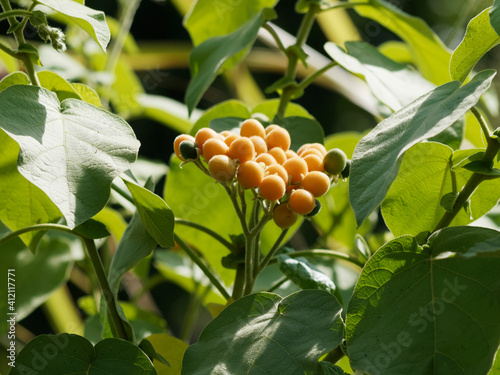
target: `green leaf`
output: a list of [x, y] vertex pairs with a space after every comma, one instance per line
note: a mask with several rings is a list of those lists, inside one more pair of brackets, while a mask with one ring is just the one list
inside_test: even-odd
[[481, 242], [477, 242], [464, 253], [460, 255], [466, 258], [469, 258], [477, 256], [493, 257], [500, 258], [500, 233], [498, 237], [491, 238]]
[[79, 100], [67, 99], [60, 103], [55, 94], [43, 88], [33, 86], [15, 85], [0, 92], [0, 125], [21, 147], [17, 170], [26, 178], [45, 192], [65, 216], [68, 226], [72, 228], [85, 221], [100, 211], [108, 201], [111, 181], [128, 168], [136, 160], [139, 144], [130, 126], [118, 116]]
[[450, 147], [455, 150], [459, 149], [462, 143], [464, 137], [465, 129], [466, 124], [465, 117], [462, 117], [453, 124], [443, 131], [437, 135], [428, 139], [428, 141], [441, 143], [446, 145]]
[[16, 367], [12, 368], [10, 375], [33, 374], [45, 375], [62, 374], [85, 374], [94, 375], [118, 373], [125, 375], [156, 375], [157, 373], [148, 357], [136, 346], [129, 342], [115, 338], [104, 339], [94, 346], [84, 337], [72, 334], [63, 333], [56, 335], [40, 335], [29, 342], [18, 355], [16, 359]]
[[136, 212], [126, 229], [115, 253], [112, 259], [108, 275], [109, 282], [112, 292], [117, 293], [119, 288], [120, 282], [125, 273], [131, 269], [143, 259], [151, 253], [157, 245], [156, 241], [148, 232], [143, 225], [138, 212]]
[[184, 21], [184, 25], [191, 37], [194, 46], [198, 46], [205, 41], [216, 36], [227, 35], [235, 31], [261, 12], [265, 8], [273, 8], [279, 0], [239, 0], [238, 3], [213, 2], [212, 0], [198, 0], [187, 15]]
[[451, 125], [467, 112], [475, 104], [490, 85], [495, 73], [489, 70], [477, 74], [471, 82], [462, 87], [455, 81], [443, 85], [422, 96], [377, 125], [371, 132], [360, 141], [356, 147], [352, 160], [349, 190], [351, 203], [356, 216], [356, 220], [359, 226], [366, 218], [383, 200], [389, 187], [397, 175], [398, 168], [405, 151], [418, 142], [436, 135]]
[[182, 363], [182, 359], [188, 346], [185, 342], [174, 337], [164, 334], [155, 334], [146, 338], [153, 346], [157, 353], [166, 359], [170, 365], [170, 367], [168, 367], [156, 359], [152, 360], [158, 375], [177, 375], [181, 373]]
[[[47, 300], [54, 291], [66, 282], [73, 264], [73, 257], [71, 248], [68, 241], [57, 239], [45, 239], [40, 242], [38, 250], [35, 255], [18, 239], [14, 239], [0, 246], [0, 271], [7, 277], [7, 269], [14, 269], [16, 294], [15, 305], [16, 321], [19, 322]], [[10, 307], [7, 303], [7, 284], [5, 284], [3, 297], [0, 301], [0, 313], [6, 318]], [[7, 319], [3, 319], [0, 323], [0, 334], [7, 333]], [[0, 222], [0, 237], [8, 233]]]
[[82, 99], [73, 86], [63, 78], [57, 74], [50, 71], [42, 71], [37, 73], [41, 86], [55, 93], [56, 93], [58, 100], [61, 102], [66, 99], [70, 98], [77, 99]]
[[[0, 173], [2, 177], [0, 181], [0, 220], [13, 231], [21, 229], [35, 224], [44, 223], [53, 223], [59, 220], [62, 216], [59, 210], [43, 191], [34, 185], [20, 174], [17, 169], [17, 163], [19, 152], [19, 147], [16, 142], [9, 137], [3, 130], [0, 130]], [[46, 232], [40, 231], [32, 231], [24, 234], [20, 236], [21, 240], [34, 252], [40, 238]]]
[[166, 203], [162, 198], [150, 191], [134, 183], [124, 180], [127, 187], [131, 193], [137, 208], [139, 215], [144, 226], [149, 233], [156, 241], [160, 246], [165, 247], [174, 246], [175, 242], [173, 237], [175, 220], [174, 215]]
[[490, 9], [489, 13], [490, 23], [491, 25], [498, 35], [500, 35], [500, 4], [499, 0], [494, 0], [493, 5]]
[[286, 276], [294, 283], [303, 289], [315, 289], [324, 290], [336, 296], [336, 287], [333, 281], [330, 279], [323, 273], [313, 269], [304, 259], [293, 259], [286, 255], [283, 254], [278, 256], [278, 261], [281, 272]]
[[99, 96], [93, 89], [86, 85], [79, 83], [72, 83], [71, 85], [76, 92], [82, 100], [97, 107], [102, 107], [102, 105], [101, 100]]
[[11, 73], [4, 77], [0, 82], [0, 91], [4, 90], [8, 87], [14, 85], [29, 85], [30, 83], [28, 76], [23, 72], [16, 72], [18, 71]]
[[223, 36], [219, 36], [206, 40], [198, 46], [191, 52], [189, 61], [192, 78], [187, 89], [185, 100], [189, 113], [193, 111], [204, 93], [213, 81], [224, 63], [229, 58], [253, 44], [257, 36], [260, 27], [266, 19], [263, 11], [261, 11], [230, 34]]
[[110, 39], [110, 32], [106, 22], [104, 12], [95, 10], [71, 0], [40, 0], [38, 3], [45, 5], [54, 10], [59, 12], [69, 18], [85, 31], [97, 42], [104, 52], [105, 52]]
[[250, 117], [250, 111], [248, 107], [242, 102], [237, 100], [229, 100], [220, 103], [211, 107], [211, 108], [204, 112], [202, 116], [196, 121], [191, 130], [190, 134], [194, 136], [198, 130], [204, 127], [210, 127], [210, 122], [213, 120], [224, 117], [237, 117], [246, 119]]
[[346, 375], [346, 374], [342, 368], [331, 363], [332, 362], [320, 361], [319, 363], [324, 372], [324, 375]]
[[325, 44], [325, 51], [337, 62], [343, 67], [355, 74], [362, 75], [366, 81], [374, 95], [383, 103], [394, 111], [398, 110], [434, 88], [436, 87], [424, 78], [416, 71], [407, 66], [396, 62], [384, 56], [376, 48], [365, 42], [346, 42], [347, 53], [340, 47], [330, 42]]
[[490, 23], [490, 7], [484, 10], [470, 21], [467, 27], [465, 35], [458, 47], [454, 51], [450, 61], [450, 74], [452, 79], [464, 82], [472, 69], [485, 53], [500, 43], [500, 37], [495, 31]]
[[449, 65], [450, 53], [444, 44], [426, 23], [420, 18], [409, 15], [387, 1], [383, 0], [350, 0], [350, 2], [365, 3], [370, 6], [363, 5], [355, 7], [356, 12], [362, 16], [369, 18], [377, 22], [397, 35], [407, 43], [416, 65], [425, 78], [436, 85], [440, 85], [449, 81]]
[[[462, 150], [454, 152], [447, 146], [431, 142], [423, 142], [415, 145], [406, 152], [403, 158], [398, 175], [391, 186], [382, 205], [382, 214], [386, 224], [395, 236], [406, 234], [417, 235], [423, 232], [432, 231], [446, 211], [451, 209], [458, 193], [463, 187], [473, 173], [457, 167], [478, 155], [478, 150]], [[497, 204], [500, 181], [496, 180], [482, 182], [470, 198], [471, 206], [471, 213], [461, 210], [450, 225], [465, 225], [485, 214]]]
[[483, 175], [497, 178], [500, 177], [500, 169], [491, 167], [491, 163], [488, 162], [483, 160], [477, 160], [469, 163], [463, 166], [463, 168], [472, 172]]
[[28, 54], [32, 62], [37, 65], [42, 66], [42, 63], [40, 62], [38, 49], [32, 45], [28, 43], [24, 43], [19, 45], [19, 47], [16, 52], [21, 53]]
[[331, 294], [318, 290], [308, 290], [295, 293], [283, 299], [277, 295], [268, 293], [259, 293], [243, 297], [229, 305], [212, 321], [204, 329], [197, 344], [190, 346], [185, 353], [182, 369], [182, 374], [190, 375], [216, 373], [241, 374], [245, 373], [306, 374], [322, 374], [321, 365], [317, 362], [320, 357], [340, 344], [343, 334], [343, 324], [341, 318], [341, 306]]
[[80, 235], [90, 239], [98, 239], [106, 237], [110, 235], [104, 224], [94, 219], [90, 219], [74, 228], [74, 232]]
[[306, 117], [292, 116], [294, 117], [286, 117], [277, 121], [277, 124], [289, 131], [291, 138], [291, 144], [290, 148], [296, 152], [304, 143], [318, 143], [323, 144], [324, 140], [324, 132], [322, 126], [314, 119]]
[[139, 94], [136, 99], [139, 105], [142, 105], [142, 116], [153, 119], [163, 124], [180, 133], [188, 133], [193, 126], [192, 122], [188, 119], [188, 113], [187, 108], [184, 104], [164, 96], [147, 94]]
[[488, 373], [500, 342], [500, 284], [496, 273], [500, 266], [500, 259], [475, 257], [467, 260], [458, 257], [439, 259], [439, 255], [448, 252], [465, 252], [476, 243], [492, 238], [498, 238], [499, 232], [484, 228], [463, 227], [443, 229], [431, 236], [427, 245], [420, 247], [412, 236], [405, 236], [394, 239], [376, 252], [364, 267], [347, 310], [346, 325], [347, 354], [353, 369], [371, 374], [398, 375], [405, 373], [419, 374], [450, 374], [476, 375]]
[[216, 132], [229, 131], [237, 132], [239, 135], [240, 128], [242, 124], [247, 118], [235, 117], [221, 117], [216, 119], [211, 120], [209, 127], [215, 130]]
[[[262, 114], [266, 116], [271, 120], [274, 118], [278, 110], [280, 99], [271, 99], [263, 102], [253, 108], [252, 113], [254, 115], [258, 114]], [[314, 117], [303, 107], [295, 103], [290, 103], [285, 110], [284, 117], [304, 117], [314, 119]]]

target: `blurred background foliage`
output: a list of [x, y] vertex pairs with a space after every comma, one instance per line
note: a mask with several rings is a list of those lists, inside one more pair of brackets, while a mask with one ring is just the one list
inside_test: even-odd
[[[39, 46], [44, 68], [56, 72], [68, 80], [81, 81], [95, 88], [101, 97], [103, 104], [126, 119], [132, 126], [141, 144], [140, 155], [159, 164], [138, 165], [136, 173], [155, 174], [158, 194], [163, 191], [164, 177], [173, 150], [172, 141], [180, 133], [187, 133], [202, 111], [225, 100], [237, 98], [252, 108], [266, 98], [275, 98], [277, 94], [265, 95], [264, 90], [283, 75], [287, 59], [276, 49], [271, 48], [262, 40], [258, 40], [251, 52], [239, 65], [219, 76], [203, 97], [197, 110], [190, 119], [182, 103], [190, 78], [188, 59], [192, 44], [188, 33], [183, 26], [183, 17], [191, 6], [192, 0], [141, 0], [135, 10], [134, 1], [120, 0], [86, 0], [86, 6], [105, 11], [114, 38], [106, 57], [96, 44], [75, 28], [60, 24], [67, 32], [68, 53], [59, 54], [47, 46]], [[201, 309], [201, 318], [185, 322], [185, 311], [196, 308], [195, 304], [217, 301], [217, 296], [212, 295], [202, 277], [178, 254], [162, 250], [153, 258], [147, 258], [136, 267], [135, 274], [126, 276], [120, 297], [127, 301], [134, 292], [135, 277], [146, 280], [148, 293], [135, 293], [132, 303], [125, 306], [136, 331], [145, 333], [162, 333], [166, 326], [177, 336], [194, 340], [211, 317], [206, 309]], [[380, 120], [372, 97], [354, 89], [346, 94], [334, 80], [322, 78], [307, 89], [304, 95], [293, 102], [301, 105], [319, 121], [326, 135], [330, 135], [328, 148], [342, 147], [350, 157], [360, 133], [371, 128]], [[393, 5], [410, 14], [424, 19], [451, 50], [460, 43], [469, 19], [491, 4], [492, 0], [389, 0]], [[347, 40], [363, 40], [377, 46], [400, 40], [397, 36], [371, 20], [363, 18], [353, 11], [337, 10], [320, 14], [307, 42], [308, 46], [326, 57], [323, 46], [329, 40], [341, 45]], [[341, 246], [354, 247], [350, 223], [336, 226], [334, 236], [318, 238], [318, 232], [328, 232], [332, 220], [323, 213], [319, 229], [307, 221], [292, 242], [296, 250], [319, 244], [335, 248]], [[87, 319], [85, 327], [87, 338], [100, 331], [99, 321], [87, 296], [92, 294], [90, 285], [84, 275], [85, 263], [72, 271], [66, 291], [79, 300], [79, 307]], [[69, 318], [63, 328], [45, 318], [44, 311], [50, 316], [59, 308], [55, 301], [68, 300], [55, 295], [23, 322], [25, 338], [44, 333], [68, 330]], [[281, 0], [276, 7], [278, 18], [272, 23], [293, 35], [297, 30], [302, 16], [294, 12], [295, 1]], [[356, 279], [356, 273], [341, 267], [331, 274], [347, 297]], [[124, 35], [122, 53], [114, 54], [113, 45], [119, 40], [120, 20], [128, 18], [122, 12], [135, 12], [129, 35]], [[475, 70], [499, 66], [500, 50], [494, 48], [479, 63]], [[227, 7], [238, 6], [238, 0], [214, 0], [214, 10], [222, 15]], [[5, 58], [0, 65], [0, 78], [20, 67]], [[347, 197], [347, 185], [341, 183], [331, 195]], [[379, 220], [375, 235], [386, 236], [383, 221]], [[266, 283], [276, 279], [273, 269], [262, 275]], [[369, 244], [374, 250], [382, 240], [377, 241], [375, 236]], [[335, 68], [332, 75], [342, 77], [342, 68]], [[360, 231], [367, 231], [376, 223], [376, 218]], [[328, 267], [319, 263], [317, 267], [328, 273]], [[101, 219], [114, 214], [110, 211], [102, 213]], [[183, 279], [171, 275], [183, 271]], [[330, 241], [332, 237], [339, 239], [342, 245]], [[125, 223], [115, 231], [122, 234]], [[304, 76], [304, 68], [300, 68], [298, 76]], [[193, 300], [189, 292], [201, 297]], [[2, 35], [6, 30], [2, 23]], [[166, 281], [175, 278], [175, 283]]]

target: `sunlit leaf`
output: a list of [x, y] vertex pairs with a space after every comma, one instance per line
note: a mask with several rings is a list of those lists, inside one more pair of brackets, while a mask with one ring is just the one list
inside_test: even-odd
[[99, 212], [108, 200], [111, 182], [117, 176], [130, 167], [137, 157], [139, 143], [129, 125], [118, 116], [79, 100], [69, 98], [60, 103], [55, 94], [43, 88], [33, 86], [15, 85], [0, 92], [0, 125], [8, 135], [20, 144], [21, 149], [18, 164], [18, 171], [26, 178], [45, 192], [61, 211], [65, 217], [69, 227], [73, 228]]

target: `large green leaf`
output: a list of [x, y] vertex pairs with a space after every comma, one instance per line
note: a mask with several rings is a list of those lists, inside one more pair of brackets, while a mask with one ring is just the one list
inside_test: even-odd
[[23, 85], [29, 85], [30, 83], [28, 76], [23, 72], [17, 71], [12, 73], [11, 73], [2, 78], [0, 82], [0, 91], [2, 91], [8, 87], [14, 85], [22, 84]]
[[293, 116], [283, 118], [277, 121], [276, 123], [289, 131], [291, 138], [291, 142], [290, 149], [297, 151], [304, 143], [317, 143], [324, 144], [324, 132], [322, 126], [314, 119], [306, 117]]
[[62, 102], [65, 99], [71, 98], [76, 99], [82, 99], [81, 97], [72, 85], [67, 81], [56, 73], [49, 71], [42, 71], [37, 73], [41, 86], [57, 94], [58, 100]]
[[45, 192], [61, 211], [65, 217], [69, 227], [72, 228], [98, 213], [108, 201], [111, 181], [117, 176], [130, 167], [137, 157], [139, 143], [129, 125], [122, 118], [77, 99], [66, 99], [61, 104], [54, 93], [43, 88], [32, 86], [17, 85], [9, 87], [0, 93], [0, 123], [5, 132], [19, 144], [21, 149], [18, 164], [18, 171], [26, 178]]
[[307, 290], [295, 293], [283, 299], [276, 294], [264, 293], [253, 294], [239, 299], [227, 307], [204, 329], [197, 344], [190, 346], [184, 356], [182, 371], [183, 375], [272, 373], [277, 374], [324, 374], [318, 361], [321, 356], [341, 343], [343, 335], [343, 324], [341, 318], [341, 306], [331, 294], [318, 290]]
[[348, 53], [333, 43], [330, 42], [325, 45], [326, 52], [337, 62], [346, 69], [352, 72], [363, 76], [371, 90], [378, 99], [394, 111], [398, 110], [425, 93], [433, 89], [435, 86], [424, 78], [416, 71], [405, 65], [396, 62], [388, 58], [382, 54], [374, 47], [364, 42], [345, 42]]
[[267, 18], [264, 11], [260, 12], [244, 23], [235, 31], [227, 35], [214, 37], [203, 42], [192, 51], [190, 55], [190, 67], [192, 78], [187, 89], [185, 100], [190, 114], [200, 100], [203, 94], [213, 81], [226, 60], [253, 44], [260, 28]]
[[171, 366], [167, 366], [159, 361], [155, 360], [153, 362], [158, 375], [176, 375], [180, 374], [182, 366], [182, 358], [188, 346], [185, 342], [177, 338], [164, 334], [155, 334], [146, 338], [153, 346], [157, 353], [163, 356]]
[[500, 266], [500, 259], [475, 257], [467, 260], [459, 257], [441, 257], [448, 252], [463, 253], [476, 243], [500, 236], [499, 232], [484, 228], [466, 227], [445, 228], [431, 236], [427, 245], [420, 247], [414, 237], [405, 236], [394, 239], [376, 252], [363, 269], [348, 308], [346, 320], [347, 353], [353, 368], [369, 374], [399, 375], [405, 373], [417, 375], [442, 374], [483, 375], [489, 370], [500, 342], [500, 281], [497, 273]]
[[[0, 182], [0, 220], [13, 231], [27, 227], [34, 224], [55, 222], [62, 216], [60, 212], [44, 192], [30, 182], [19, 173], [17, 169], [17, 162], [19, 151], [19, 147], [17, 143], [8, 136], [4, 131], [0, 130], [0, 173], [1, 177]], [[22, 235], [21, 238], [25, 244], [34, 250], [43, 232], [29, 232]]]
[[458, 80], [464, 82], [470, 72], [485, 53], [500, 43], [500, 37], [493, 28], [490, 23], [490, 7], [484, 10], [469, 22], [465, 35], [458, 47], [454, 51], [450, 61], [450, 74], [452, 79]]
[[240, 0], [236, 3], [222, 2], [218, 2], [214, 3], [213, 0], [197, 0], [189, 12], [184, 20], [184, 26], [188, 31], [195, 46], [213, 37], [230, 34], [239, 28], [259, 13], [265, 8], [273, 8], [279, 0]]
[[396, 177], [401, 159], [406, 150], [418, 142], [436, 135], [451, 125], [466, 113], [469, 108], [476, 104], [482, 94], [488, 89], [495, 74], [495, 71], [488, 70], [477, 74], [471, 82], [461, 87], [459, 82], [454, 81], [440, 86], [417, 99], [377, 125], [372, 131], [359, 142], [353, 154], [349, 188], [351, 204], [355, 213], [358, 226], [382, 202], [390, 185]]
[[493, 5], [490, 9], [489, 14], [490, 23], [498, 35], [500, 35], [500, 1], [498, 0], [494, 0]]
[[[18, 239], [14, 239], [0, 246], [0, 270], [5, 277], [5, 285], [2, 290], [2, 297], [0, 301], [0, 313], [6, 318], [10, 307], [7, 303], [7, 269], [13, 269], [15, 283], [15, 320], [19, 322], [48, 299], [53, 292], [67, 281], [73, 262], [73, 256], [69, 242], [62, 239], [43, 239], [39, 245], [38, 251], [34, 254]], [[0, 324], [0, 334], [7, 332], [7, 320], [3, 318]], [[5, 228], [0, 222], [0, 237], [8, 233]]]
[[[445, 212], [445, 208], [440, 204], [441, 198], [447, 194], [459, 192], [473, 173], [461, 168], [457, 168], [452, 171], [452, 167], [456, 165], [466, 157], [483, 150], [471, 150], [454, 152], [447, 146], [431, 142], [415, 144], [405, 154], [400, 167], [398, 175], [391, 186], [382, 205], [382, 214], [387, 225], [396, 237], [405, 234], [416, 235], [433, 229]], [[462, 209], [450, 225], [465, 225], [485, 214], [497, 204], [500, 187], [500, 180], [489, 180], [482, 183], [476, 190], [470, 199], [470, 213]]]
[[228, 100], [213, 106], [202, 114], [200, 117], [195, 123], [190, 132], [190, 134], [194, 136], [198, 130], [204, 127], [209, 127], [212, 120], [224, 117], [240, 117], [245, 119], [250, 117], [250, 111], [248, 107], [242, 102], [237, 100]]
[[165, 247], [174, 246], [175, 242], [173, 237], [174, 227], [174, 215], [164, 200], [160, 197], [147, 189], [140, 186], [130, 181], [124, 180], [127, 187], [131, 193], [137, 208], [137, 211], [145, 228], [148, 232], [156, 241], [160, 246]]
[[449, 65], [450, 53], [446, 47], [438, 37], [426, 23], [420, 18], [409, 15], [387, 1], [383, 0], [349, 0], [350, 2], [365, 3], [354, 8], [360, 15], [371, 19], [379, 23], [397, 35], [407, 43], [416, 65], [426, 79], [435, 84], [440, 85], [449, 81]]
[[16, 366], [11, 370], [10, 375], [33, 374], [45, 375], [64, 374], [86, 374], [91, 375], [112, 374], [133, 375], [153, 375], [157, 374], [149, 358], [136, 346], [129, 342], [115, 338], [104, 339], [93, 346], [86, 338], [72, 334], [63, 333], [56, 335], [40, 335], [29, 342], [18, 355], [16, 359]]
[[57, 11], [69, 18], [89, 34], [99, 45], [105, 52], [110, 39], [110, 32], [106, 21], [104, 12], [92, 9], [72, 0], [39, 0], [38, 3], [45, 5], [52, 9]]

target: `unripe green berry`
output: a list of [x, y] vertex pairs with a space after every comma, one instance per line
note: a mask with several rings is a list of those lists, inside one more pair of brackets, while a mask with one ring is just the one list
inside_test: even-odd
[[328, 173], [332, 175], [337, 175], [341, 173], [344, 169], [347, 161], [347, 156], [341, 149], [335, 148], [328, 151], [323, 160], [324, 164], [324, 170]]
[[180, 142], [179, 148], [180, 152], [180, 153], [184, 160], [197, 159], [198, 157], [198, 153], [197, 148], [194, 142], [187, 140]]

